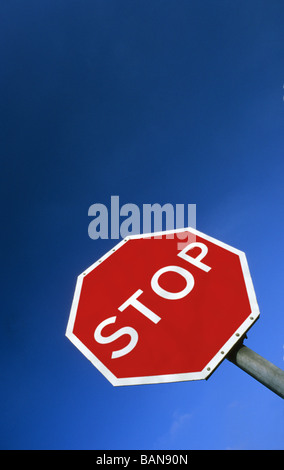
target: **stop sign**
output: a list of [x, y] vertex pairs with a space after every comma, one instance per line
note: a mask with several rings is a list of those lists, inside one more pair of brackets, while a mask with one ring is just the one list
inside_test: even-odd
[[113, 385], [129, 385], [206, 379], [221, 362], [239, 339], [249, 329], [260, 315], [245, 255], [243, 252], [191, 228], [153, 234], [129, 236], [122, 241], [78, 277], [66, 334], [75, 345]]

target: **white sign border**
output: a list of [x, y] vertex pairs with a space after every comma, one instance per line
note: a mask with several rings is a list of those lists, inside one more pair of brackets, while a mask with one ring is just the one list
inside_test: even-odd
[[[65, 335], [81, 352], [110, 382], [114, 386], [138, 385], [177, 382], [207, 379], [235, 345], [246, 333], [259, 317], [260, 313], [246, 257], [245, 253], [197, 230], [190, 227], [172, 230], [128, 236], [78, 276], [74, 295], [66, 331]], [[234, 253], [239, 256], [245, 283], [251, 308], [251, 312], [246, 319], [217, 353], [203, 369], [202, 371], [185, 373], [152, 376], [117, 378], [79, 339], [73, 332], [75, 320], [84, 278], [89, 273], [125, 244], [129, 240], [134, 239], [145, 238], [177, 233], [187, 231]]]

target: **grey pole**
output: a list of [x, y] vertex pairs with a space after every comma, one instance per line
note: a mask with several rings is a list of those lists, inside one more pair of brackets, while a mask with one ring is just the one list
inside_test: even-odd
[[242, 344], [235, 347], [227, 357], [228, 360], [236, 365], [271, 390], [282, 398], [284, 398], [284, 371], [259, 355], [249, 348]]

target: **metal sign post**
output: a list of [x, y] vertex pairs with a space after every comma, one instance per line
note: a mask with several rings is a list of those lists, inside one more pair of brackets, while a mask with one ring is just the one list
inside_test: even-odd
[[279, 368], [243, 344], [237, 344], [231, 353], [227, 357], [228, 360], [236, 365], [282, 398], [284, 398], [284, 371]]

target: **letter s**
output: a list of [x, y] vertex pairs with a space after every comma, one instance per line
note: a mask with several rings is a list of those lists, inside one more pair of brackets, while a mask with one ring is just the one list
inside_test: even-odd
[[133, 328], [129, 327], [124, 327], [118, 330], [110, 336], [102, 336], [101, 333], [104, 327], [110, 324], [115, 323], [116, 319], [116, 315], [105, 320], [98, 325], [94, 333], [94, 337], [97, 342], [101, 344], [107, 344], [112, 342], [126, 334], [130, 335], [131, 339], [127, 346], [117, 351], [113, 351], [111, 358], [118, 358], [123, 356], [129, 353], [136, 346], [138, 339], [138, 335], [137, 331]]

